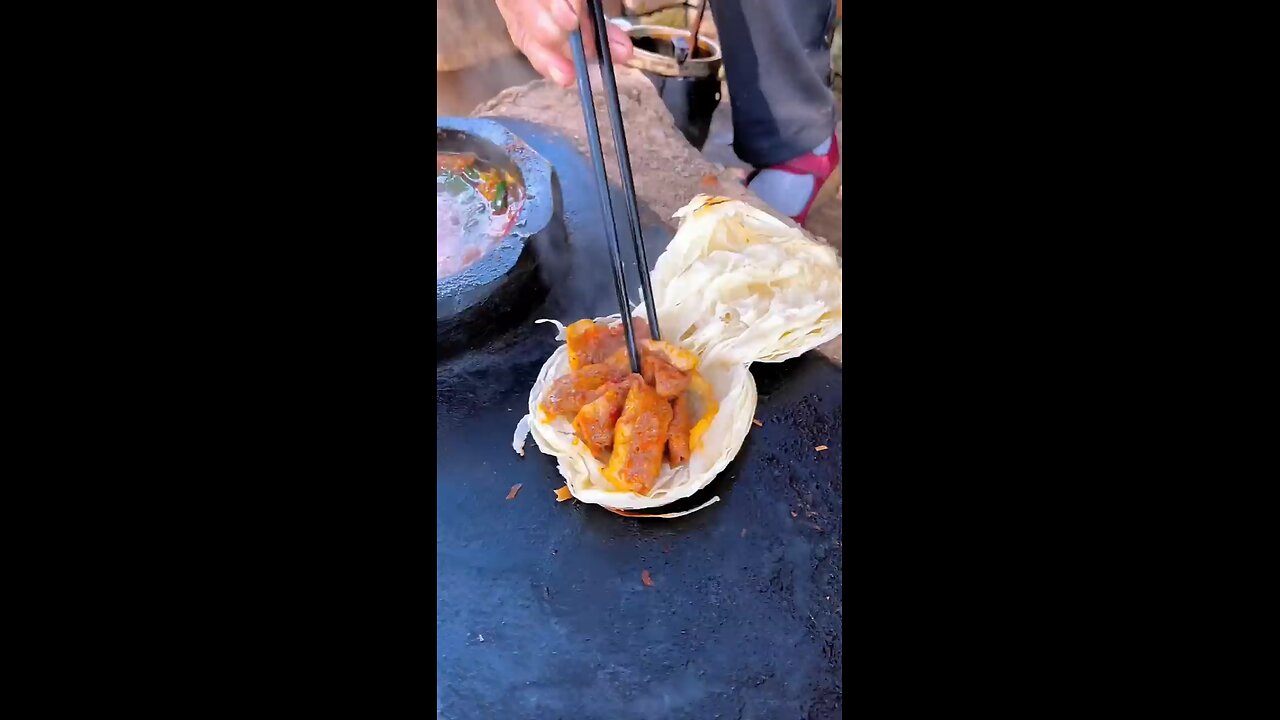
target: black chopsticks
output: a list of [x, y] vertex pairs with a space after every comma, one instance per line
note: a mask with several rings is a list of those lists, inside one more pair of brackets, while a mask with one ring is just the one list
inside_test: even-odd
[[653, 298], [646, 252], [644, 245], [629, 157], [629, 151], [625, 133], [607, 33], [607, 24], [601, 0], [586, 0], [591, 11], [597, 46], [599, 50], [602, 78], [619, 166], [619, 170], [632, 232], [632, 240], [637, 258], [642, 294], [646, 307], [652, 339], [659, 340], [660, 336]]
[[[660, 335], [640, 222], [616, 82], [609, 49], [606, 20], [600, 0], [585, 0], [599, 56], [603, 83], [627, 209], [630, 234], [637, 260], [642, 294], [645, 303], [652, 339], [659, 340]], [[616, 224], [610, 201], [607, 174], [594, 105], [586, 56], [581, 31], [574, 31], [571, 36], [571, 46], [574, 58], [578, 89], [583, 109], [589, 148], [595, 171], [598, 192], [614, 274], [615, 288], [621, 312], [632, 371], [640, 373], [639, 360], [627, 297], [625, 277]]]
[[692, 28], [691, 34], [687, 48], [681, 48], [677, 50], [677, 64], [682, 65], [689, 59], [696, 59], [698, 48], [698, 36], [703, 17], [708, 4], [709, 0], [702, 0], [697, 12]]

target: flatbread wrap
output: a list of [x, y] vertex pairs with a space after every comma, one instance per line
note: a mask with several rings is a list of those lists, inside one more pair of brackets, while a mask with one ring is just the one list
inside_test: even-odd
[[[543, 453], [554, 457], [573, 498], [617, 510], [654, 509], [691, 496], [707, 486], [735, 457], [752, 425], [758, 394], [748, 366], [753, 362], [782, 362], [839, 336], [842, 328], [842, 265], [835, 251], [767, 214], [738, 201], [700, 195], [675, 214], [682, 221], [677, 233], [655, 264], [651, 278], [663, 342], [649, 340], [644, 306], [633, 309], [633, 322], [643, 365], [640, 375], [630, 371], [618, 314], [565, 325], [557, 320], [541, 319], [558, 327], [557, 339], [565, 342], [547, 359], [529, 394], [529, 412], [518, 424], [512, 445], [521, 455], [529, 434]], [[717, 497], [693, 510], [654, 517], [676, 517], [716, 502]]]

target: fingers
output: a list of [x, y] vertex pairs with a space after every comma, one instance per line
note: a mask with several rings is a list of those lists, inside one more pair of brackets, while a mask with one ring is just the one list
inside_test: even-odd
[[574, 66], [567, 56], [568, 52], [567, 44], [557, 51], [542, 45], [534, 44], [524, 51], [531, 64], [539, 74], [560, 86], [566, 88], [572, 85], [575, 77]]
[[[624, 63], [630, 60], [633, 54], [633, 46], [626, 32], [606, 19], [605, 26], [609, 44], [610, 58], [614, 64]], [[588, 18], [584, 15], [580, 27], [583, 36], [585, 49], [588, 57], [593, 59], [598, 57], [594, 32]], [[561, 3], [568, 0], [555, 0]]]
[[526, 9], [537, 11], [528, 13], [527, 22], [529, 26], [527, 33], [530, 42], [526, 45], [518, 45], [539, 73], [561, 87], [568, 87], [573, 85], [575, 74], [568, 43], [570, 33], [579, 26], [580, 11], [583, 0], [517, 0], [524, 3]]
[[529, 33], [538, 43], [550, 48], [555, 48], [567, 41], [571, 31], [577, 27], [577, 20], [573, 19], [573, 23], [567, 30], [563, 25], [564, 19], [559, 17], [555, 9], [561, 7], [565, 0], [551, 0], [552, 5], [548, 12], [534, 13], [527, 21], [530, 26]]
[[608, 22], [607, 29], [611, 58], [614, 63], [624, 63], [630, 60], [633, 54], [633, 47], [629, 37], [626, 32], [619, 27]]
[[[588, 57], [597, 58], [594, 35], [583, 0], [496, 0], [512, 40], [540, 75], [563, 87], [572, 86], [576, 75], [569, 44], [569, 35], [575, 30], [580, 30]], [[633, 56], [633, 46], [625, 32], [611, 23], [606, 23], [606, 32], [609, 40], [611, 60], [615, 63], [626, 63]]]
[[584, 10], [583, 0], [549, 0], [549, 14], [552, 20], [561, 32], [562, 39], [567, 39], [568, 34], [580, 26], [579, 18], [585, 18], [586, 14]]
[[[564, 8], [560, 7], [567, 0], [546, 0], [539, 2], [532, 0], [497, 0], [497, 4], [507, 27], [508, 33], [515, 45], [540, 75], [563, 87], [571, 85], [574, 77], [573, 64], [569, 59], [567, 40], [569, 31], [562, 28]], [[568, 28], [576, 27], [576, 17], [572, 10], [572, 5], [568, 5], [569, 15], [572, 20]]]

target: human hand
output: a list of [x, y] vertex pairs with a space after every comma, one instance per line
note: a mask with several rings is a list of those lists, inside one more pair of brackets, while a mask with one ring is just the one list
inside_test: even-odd
[[[516, 46], [529, 60], [538, 73], [563, 87], [569, 87], [575, 80], [575, 70], [569, 44], [570, 33], [581, 28], [583, 40], [588, 56], [595, 57], [595, 43], [584, 0], [497, 0], [497, 6], [504, 19], [509, 34]], [[622, 64], [631, 58], [633, 49], [629, 37], [622, 29], [610, 23], [606, 23], [612, 61]]]

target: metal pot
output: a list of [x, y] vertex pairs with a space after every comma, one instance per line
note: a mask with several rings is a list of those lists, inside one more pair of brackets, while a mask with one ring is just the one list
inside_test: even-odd
[[691, 38], [690, 31], [660, 26], [618, 24], [626, 30], [636, 48], [628, 65], [641, 71], [650, 79], [673, 117], [676, 126], [693, 146], [700, 150], [706, 142], [713, 114], [720, 100], [720, 84], [719, 75], [722, 64], [720, 48], [716, 41], [702, 36], [698, 38], [698, 57], [679, 64], [674, 56], [675, 42], [681, 42], [687, 48]]

